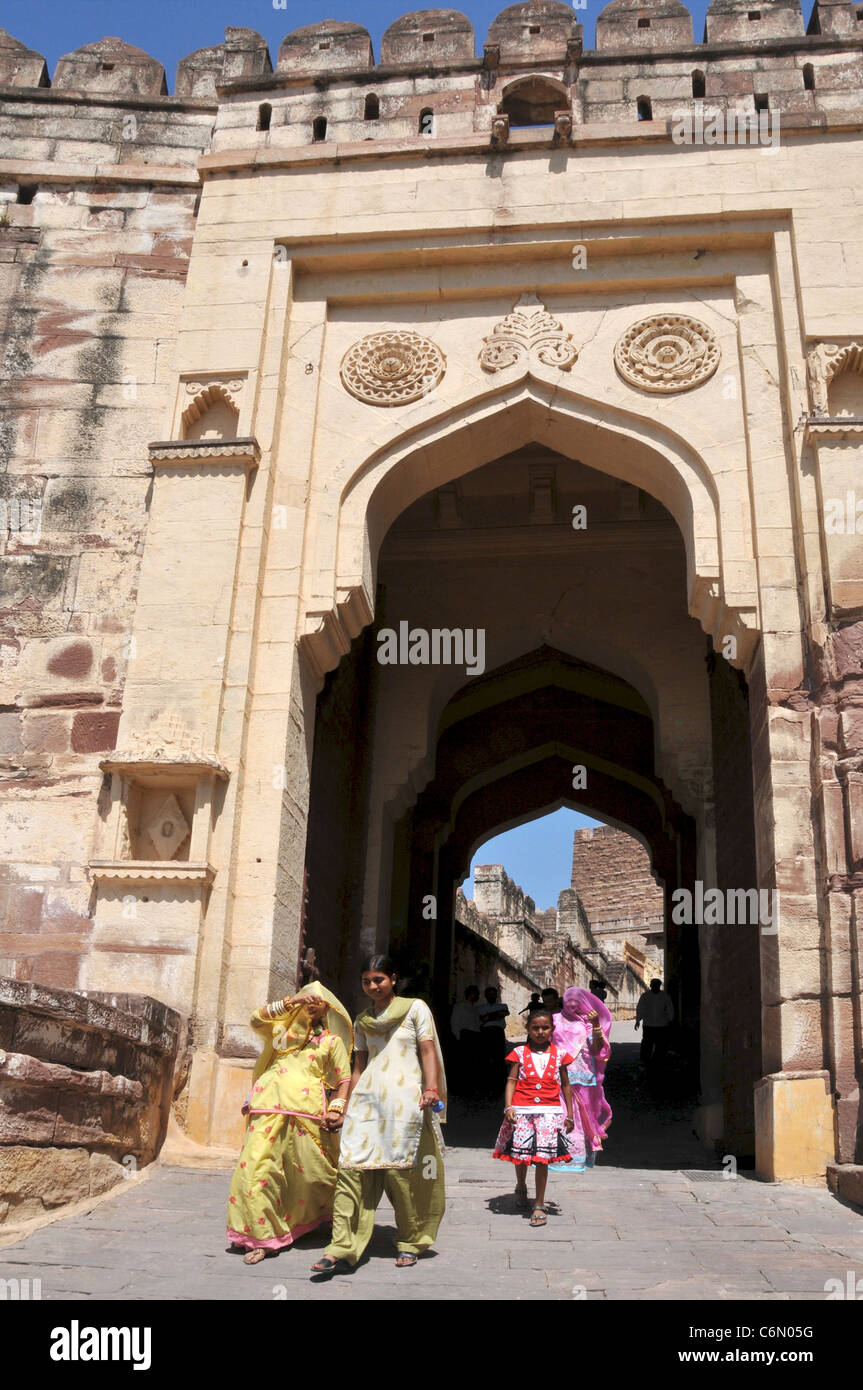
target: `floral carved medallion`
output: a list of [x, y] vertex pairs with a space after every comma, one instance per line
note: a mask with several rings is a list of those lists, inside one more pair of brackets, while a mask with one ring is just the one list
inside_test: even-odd
[[443, 377], [446, 367], [444, 355], [435, 344], [413, 332], [401, 331], [386, 331], [365, 336], [352, 346], [344, 356], [340, 369], [341, 383], [350, 394], [367, 404], [386, 407], [402, 405], [416, 400], [429, 393]]
[[479, 358], [482, 368], [489, 372], [497, 372], [529, 358], [532, 352], [543, 365], [568, 371], [577, 360], [578, 352], [572, 342], [572, 337], [535, 295], [523, 295], [509, 314], [494, 327], [492, 334], [486, 337]]
[[700, 385], [714, 374], [720, 359], [720, 349], [712, 331], [702, 323], [684, 315], [658, 315], [635, 323], [617, 343], [614, 354], [616, 368], [625, 381], [642, 390], [660, 393], [681, 392]]

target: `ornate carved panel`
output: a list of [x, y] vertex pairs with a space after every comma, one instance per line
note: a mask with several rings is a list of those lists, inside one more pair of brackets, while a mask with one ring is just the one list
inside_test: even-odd
[[367, 404], [386, 407], [399, 406], [419, 399], [430, 392], [443, 377], [446, 367], [445, 356], [433, 342], [413, 332], [394, 330], [365, 336], [352, 346], [345, 355], [340, 366], [340, 375], [343, 386], [351, 395]]
[[624, 380], [641, 390], [658, 393], [682, 392], [700, 385], [714, 375], [720, 359], [720, 350], [712, 330], [701, 322], [684, 315], [664, 314], [650, 317], [634, 324], [617, 343], [614, 354], [615, 366]]
[[560, 321], [547, 311], [543, 303], [534, 295], [523, 295], [509, 314], [494, 327], [492, 334], [486, 337], [478, 360], [485, 371], [496, 372], [527, 360], [533, 353], [541, 364], [569, 371], [577, 360], [578, 352], [572, 341], [572, 335], [564, 330]]

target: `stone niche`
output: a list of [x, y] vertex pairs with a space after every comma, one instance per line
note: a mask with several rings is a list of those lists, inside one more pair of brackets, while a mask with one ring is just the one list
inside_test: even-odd
[[809, 349], [808, 368], [812, 412], [807, 421], [807, 439], [817, 454], [823, 548], [825, 554], [831, 614], [835, 619], [863, 607], [863, 484], [863, 342], [819, 343]]
[[95, 1196], [133, 1174], [157, 1156], [166, 1134], [181, 1027], [180, 1015], [157, 1000], [143, 996], [59, 990], [0, 977], [0, 1224], [32, 1220], [69, 1203]]
[[86, 965], [87, 987], [115, 988], [119, 980], [128, 991], [158, 994], [186, 1016], [193, 1011], [195, 972], [201, 923], [215, 872], [208, 859], [210, 835], [228, 771], [216, 758], [193, 750], [172, 747], [116, 753], [99, 764], [111, 782], [102, 797], [98, 853], [89, 863], [95, 890], [93, 949]]

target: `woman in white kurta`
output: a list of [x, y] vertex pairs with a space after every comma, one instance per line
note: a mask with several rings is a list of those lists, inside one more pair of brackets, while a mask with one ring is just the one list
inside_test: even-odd
[[340, 1261], [352, 1267], [361, 1257], [373, 1232], [375, 1211], [385, 1191], [393, 1206], [398, 1233], [396, 1266], [409, 1267], [433, 1244], [445, 1208], [443, 1156], [445, 1151], [438, 1114], [431, 1108], [445, 1102], [445, 1078], [437, 1033], [431, 1010], [422, 1000], [397, 997], [395, 970], [387, 957], [375, 956], [365, 963], [362, 986], [372, 1005], [356, 1020], [350, 1096], [341, 1135], [340, 1162], [333, 1212], [333, 1237], [322, 1258], [313, 1266], [313, 1273], [335, 1273]]

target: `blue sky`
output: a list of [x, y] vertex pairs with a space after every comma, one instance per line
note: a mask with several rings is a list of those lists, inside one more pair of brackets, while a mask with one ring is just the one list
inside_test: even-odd
[[601, 824], [585, 815], [566, 808], [562, 808], [548, 815], [487, 840], [474, 856], [469, 877], [462, 886], [465, 895], [471, 898], [473, 891], [473, 864], [502, 863], [509, 875], [533, 898], [538, 909], [556, 907], [559, 890], [570, 886], [573, 838], [574, 829]]
[[[247, 26], [262, 34], [268, 41], [273, 63], [282, 37], [295, 28], [327, 18], [346, 19], [361, 23], [370, 31], [377, 58], [382, 33], [396, 18], [419, 6], [381, 0], [285, 0], [285, 8], [275, 9], [271, 0], [162, 0], [53, 0], [5, 0], [0, 7], [0, 25], [22, 42], [44, 54], [52, 73], [58, 56], [106, 36], [116, 36], [142, 48], [165, 65], [171, 91], [178, 60], [193, 50], [223, 41], [226, 25]], [[474, 26], [479, 54], [490, 22], [505, 6], [495, 1], [460, 6]], [[596, 0], [587, 0], [586, 8], [575, 12], [584, 26], [586, 47], [593, 45], [595, 20], [602, 7]], [[707, 0], [698, 0], [689, 6], [693, 16], [696, 42], [702, 39]], [[808, 18], [813, 0], [804, 0], [804, 15]]]

